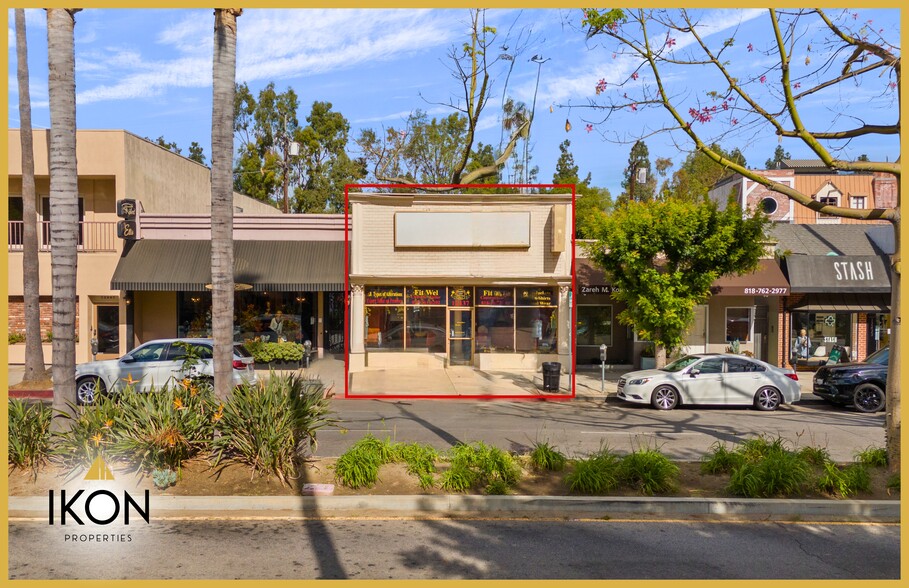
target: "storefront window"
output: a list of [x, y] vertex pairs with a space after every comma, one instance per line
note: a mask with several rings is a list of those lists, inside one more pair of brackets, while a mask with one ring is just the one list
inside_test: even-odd
[[602, 344], [612, 347], [612, 306], [586, 306], [578, 305], [577, 310], [577, 345], [586, 346], [598, 346]]
[[514, 352], [514, 307], [477, 307], [476, 312], [476, 352]]
[[415, 306], [407, 308], [406, 348], [410, 350], [436, 352], [445, 352], [446, 346], [446, 308], [431, 306]]
[[[250, 292], [237, 292], [234, 303], [234, 339], [238, 342], [257, 340], [276, 342], [280, 340], [301, 343], [306, 340], [314, 341], [314, 295], [310, 292], [295, 293], [291, 292]], [[211, 316], [212, 298], [210, 292], [177, 292], [178, 337], [212, 337]]]
[[556, 322], [557, 309], [550, 307], [543, 308], [516, 308], [516, 351], [525, 352], [551, 353], [556, 347]]
[[366, 348], [372, 350], [395, 349], [404, 349], [404, 306], [372, 306], [366, 308], [366, 319], [367, 323], [366, 334]]
[[[802, 358], [819, 357], [827, 357], [834, 343], [852, 349], [852, 313], [815, 313], [793, 312], [792, 317], [792, 326], [791, 343], [792, 355]], [[808, 340], [808, 347], [797, 344], [804, 330]]]
[[731, 342], [737, 340], [742, 343], [750, 342], [752, 315], [751, 308], [742, 308], [730, 307], [726, 309], [726, 341]]

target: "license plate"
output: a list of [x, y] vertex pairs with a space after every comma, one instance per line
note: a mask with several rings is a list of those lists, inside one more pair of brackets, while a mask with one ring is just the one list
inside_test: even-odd
[[821, 378], [815, 378], [813, 382], [817, 385], [819, 385], [823, 383], [823, 379]]

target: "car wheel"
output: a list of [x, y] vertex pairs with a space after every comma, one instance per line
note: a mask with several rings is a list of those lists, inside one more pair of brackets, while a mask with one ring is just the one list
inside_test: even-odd
[[652, 392], [651, 401], [652, 406], [660, 410], [670, 410], [675, 408], [678, 406], [680, 398], [678, 392], [670, 386], [664, 385], [658, 387]]
[[104, 383], [100, 378], [94, 377], [86, 377], [77, 381], [76, 390], [76, 397], [77, 405], [90, 405], [95, 402], [97, 394], [102, 394], [106, 392], [106, 387]]
[[885, 405], [885, 395], [883, 390], [874, 384], [866, 383], [857, 387], [854, 393], [854, 405], [858, 411], [866, 413], [872, 413], [877, 412], [883, 409]]
[[770, 387], [766, 387], [759, 389], [755, 396], [754, 403], [755, 408], [762, 411], [773, 411], [778, 408], [782, 401], [781, 393], [777, 389]]

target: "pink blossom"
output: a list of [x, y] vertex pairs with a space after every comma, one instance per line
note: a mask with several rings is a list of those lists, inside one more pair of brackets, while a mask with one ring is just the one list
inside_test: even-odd
[[747, 48], [748, 52], [752, 52], [754, 48], [753, 45], [754, 44], [749, 43], [747, 46]]
[[793, 87], [797, 90], [798, 89], [800, 89], [801, 85], [801, 83], [800, 82], [796, 82]]
[[735, 118], [734, 117], [731, 121], [732, 126], [733, 125], [737, 125], [738, 124], [738, 120]]
[[853, 13], [852, 16], [853, 19], [856, 20], [857, 20], [858, 16], [858, 13]]
[[766, 75], [763, 75], [760, 77], [760, 81], [762, 84], [766, 82]]
[[727, 111], [729, 107], [727, 102], [725, 101], [722, 103], [722, 107], [725, 112], [726, 109]]
[[633, 80], [637, 80], [639, 76], [640, 75], [636, 72], [634, 72], [631, 76], [631, 77]]
[[637, 110], [637, 105], [633, 103], [630, 106], [631, 110], [636, 112]]
[[676, 40], [675, 39], [668, 36], [668, 33], [667, 35], [666, 46], [670, 47], [670, 48], [674, 46], [676, 44]]
[[605, 79], [600, 79], [596, 86], [596, 94], [598, 95], [606, 91], [607, 85], [607, 81], [606, 83]]
[[593, 129], [593, 125], [591, 124], [587, 124], [586, 126], [586, 130], [589, 134], [590, 131], [591, 133]]
[[612, 59], [615, 60], [617, 58], [617, 54], [615, 53], [612, 54]]
[[895, 89], [897, 88], [897, 84], [894, 82], [890, 82], [888, 85], [889, 88], [891, 89]]

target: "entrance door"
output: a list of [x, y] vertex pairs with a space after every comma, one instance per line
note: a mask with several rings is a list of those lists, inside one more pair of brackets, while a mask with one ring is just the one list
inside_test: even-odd
[[326, 350], [331, 353], [344, 353], [344, 325], [345, 297], [344, 292], [325, 292], [324, 297], [325, 306], [324, 309], [324, 343]]
[[119, 357], [120, 353], [119, 336], [119, 307], [116, 305], [99, 305], [94, 305], [94, 317], [93, 332], [98, 341], [98, 348], [97, 359], [110, 359]]
[[685, 354], [707, 353], [707, 331], [708, 321], [707, 319], [708, 309], [707, 305], [698, 305], [694, 307], [694, 319], [684, 339], [685, 343], [683, 349]]
[[472, 358], [472, 313], [471, 309], [458, 308], [449, 310], [449, 361], [450, 365], [470, 365]]

